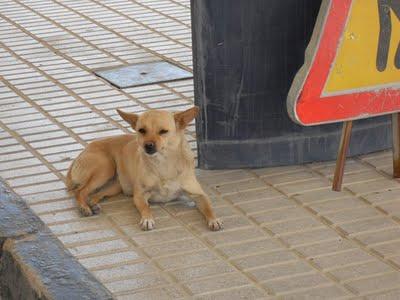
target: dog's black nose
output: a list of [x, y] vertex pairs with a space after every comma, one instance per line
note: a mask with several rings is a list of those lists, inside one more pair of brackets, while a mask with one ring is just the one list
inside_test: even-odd
[[145, 152], [148, 154], [154, 154], [156, 151], [156, 147], [155, 143], [151, 142], [149, 142], [144, 145]]

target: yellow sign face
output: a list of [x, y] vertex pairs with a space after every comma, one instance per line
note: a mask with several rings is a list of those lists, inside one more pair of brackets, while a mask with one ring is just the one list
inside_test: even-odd
[[386, 87], [400, 87], [400, 0], [354, 0], [350, 11], [344, 33], [335, 59], [330, 71], [324, 90], [324, 95], [346, 94], [355, 91], [364, 91], [375, 90]]

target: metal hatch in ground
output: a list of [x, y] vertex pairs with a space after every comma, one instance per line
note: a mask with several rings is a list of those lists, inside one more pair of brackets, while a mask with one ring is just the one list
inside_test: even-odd
[[109, 82], [113, 85], [119, 88], [124, 88], [133, 87], [157, 83], [166, 82], [184, 79], [188, 79], [193, 77], [192, 73], [170, 63], [163, 61], [159, 61], [157, 62], [146, 63], [124, 66], [110, 69], [94, 71], [95, 74]]

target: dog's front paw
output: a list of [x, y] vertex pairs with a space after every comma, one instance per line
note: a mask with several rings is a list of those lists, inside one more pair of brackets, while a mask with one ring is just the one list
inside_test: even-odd
[[150, 218], [142, 218], [139, 224], [140, 224], [141, 228], [146, 231], [151, 230], [154, 228], [155, 228], [155, 223], [154, 219]]
[[219, 219], [218, 218], [214, 219], [208, 220], [208, 226], [210, 230], [214, 231], [218, 231], [222, 229], [223, 227], [223, 222]]

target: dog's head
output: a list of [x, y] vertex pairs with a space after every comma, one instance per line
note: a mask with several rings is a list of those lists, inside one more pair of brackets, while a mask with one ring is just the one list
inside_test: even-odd
[[131, 126], [138, 134], [138, 142], [139, 144], [147, 155], [154, 155], [157, 153], [162, 153], [167, 150], [175, 148], [179, 143], [183, 131], [187, 126], [197, 115], [199, 111], [199, 107], [194, 107], [185, 111], [176, 113], [160, 110], [151, 110], [139, 115], [132, 113], [128, 113], [117, 109], [117, 111], [122, 118], [131, 125]]

